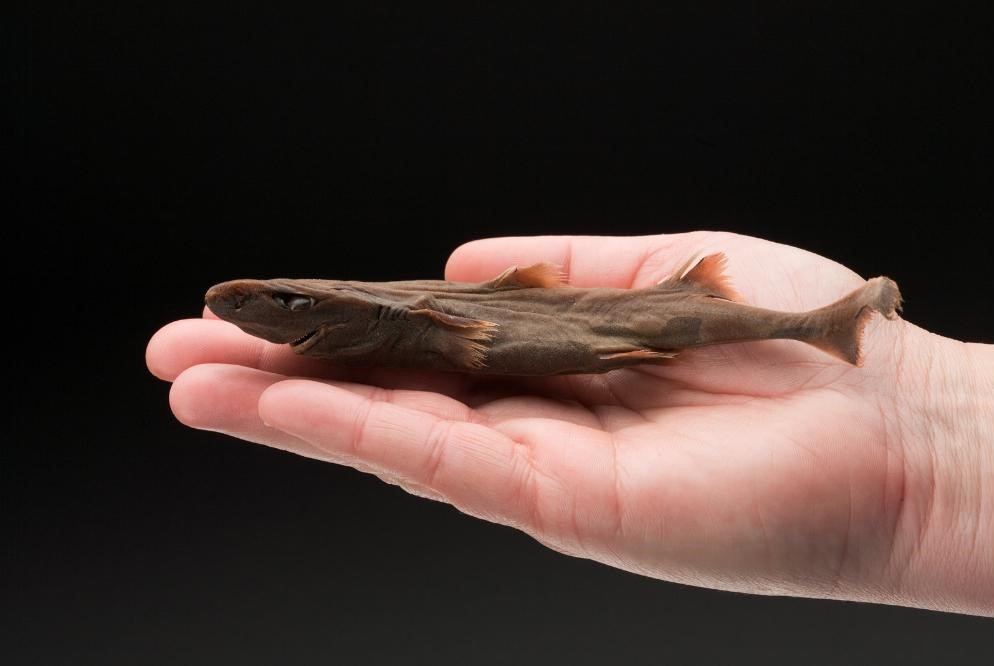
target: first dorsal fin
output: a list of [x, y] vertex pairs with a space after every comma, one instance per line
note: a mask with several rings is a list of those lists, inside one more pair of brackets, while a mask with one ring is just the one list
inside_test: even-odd
[[550, 288], [564, 286], [564, 277], [558, 267], [549, 263], [538, 263], [522, 268], [515, 266], [511, 266], [487, 284], [491, 289], [512, 288]]
[[740, 300], [740, 297], [731, 285], [730, 280], [724, 271], [727, 261], [725, 254], [720, 252], [707, 255], [699, 259], [695, 255], [670, 277], [660, 282], [658, 286], [665, 288], [702, 290], [712, 296], [732, 300]]

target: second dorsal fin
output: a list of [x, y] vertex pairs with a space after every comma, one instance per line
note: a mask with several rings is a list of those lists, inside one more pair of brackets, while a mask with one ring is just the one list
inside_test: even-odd
[[564, 286], [564, 277], [560, 270], [555, 265], [548, 263], [538, 263], [522, 268], [515, 266], [511, 266], [495, 278], [487, 283], [487, 286], [493, 289], [510, 288], [550, 288]]
[[740, 300], [740, 297], [731, 285], [730, 280], [724, 271], [727, 261], [725, 254], [720, 252], [707, 255], [700, 259], [696, 256], [692, 258], [671, 276], [659, 283], [658, 287], [674, 289], [692, 289], [696, 291], [703, 291], [713, 296], [730, 300]]

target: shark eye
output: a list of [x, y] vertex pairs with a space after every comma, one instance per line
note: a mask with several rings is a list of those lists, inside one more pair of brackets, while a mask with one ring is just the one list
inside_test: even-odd
[[275, 302], [283, 308], [288, 310], [295, 311], [305, 310], [311, 308], [314, 304], [314, 299], [310, 297], [297, 294], [285, 293], [275, 293], [271, 295]]

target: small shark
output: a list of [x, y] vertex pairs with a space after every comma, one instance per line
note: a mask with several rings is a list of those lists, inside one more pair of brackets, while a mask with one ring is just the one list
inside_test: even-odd
[[643, 289], [576, 288], [565, 285], [557, 268], [549, 263], [510, 268], [486, 283], [465, 283], [437, 280], [370, 282], [307, 279], [233, 280], [210, 287], [205, 304], [222, 320], [232, 322], [248, 333], [274, 343], [288, 343], [296, 353], [350, 365], [403, 367], [500, 375], [547, 375], [599, 373], [643, 363], [664, 363], [684, 349], [753, 340], [792, 339], [807, 343], [853, 365], [862, 364], [860, 341], [863, 327], [874, 311], [894, 320], [902, 303], [896, 282], [877, 276], [835, 302], [807, 312], [781, 312], [742, 304], [725, 274], [726, 256], [717, 253], [691, 260], [669, 278]]

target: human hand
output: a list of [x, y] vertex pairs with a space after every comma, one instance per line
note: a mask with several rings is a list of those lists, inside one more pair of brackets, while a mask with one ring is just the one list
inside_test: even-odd
[[[866, 600], [987, 614], [994, 614], [994, 544], [990, 407], [994, 384], [991, 348], [945, 340], [908, 324], [875, 317], [864, 332], [864, 366], [857, 369], [798, 342], [772, 340], [687, 350], [671, 362], [603, 374], [513, 380], [380, 369], [346, 369], [296, 355], [205, 315], [206, 319], [175, 322], [161, 329], [149, 344], [147, 360], [153, 374], [174, 382], [169, 398], [174, 412], [183, 423], [369, 471], [416, 494], [449, 502], [466, 513], [522, 529], [550, 548], [665, 580], [745, 592]], [[446, 279], [482, 282], [512, 264], [559, 263], [573, 286], [644, 287], [666, 276], [693, 254], [723, 251], [729, 258], [728, 272], [745, 303], [781, 310], [806, 310], [829, 303], [863, 283], [845, 267], [802, 250], [733, 234], [700, 232], [635, 238], [558, 237], [491, 239], [459, 247], [448, 263]]]

